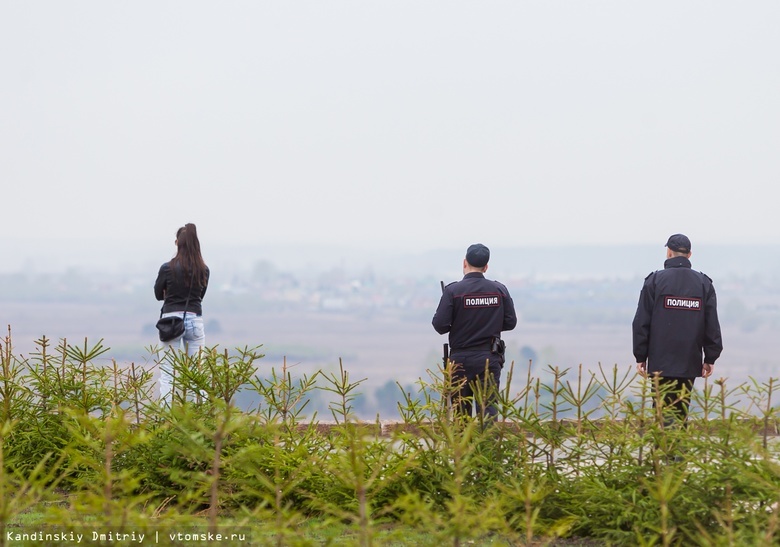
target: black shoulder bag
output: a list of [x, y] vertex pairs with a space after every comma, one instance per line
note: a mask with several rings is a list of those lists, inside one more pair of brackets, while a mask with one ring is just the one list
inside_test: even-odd
[[163, 313], [164, 303], [160, 313], [160, 317], [156, 324], [159, 334], [160, 341], [167, 342], [172, 340], [184, 334], [185, 330], [184, 319], [186, 317], [188, 304], [191, 292], [194, 275], [194, 269], [193, 267], [187, 299], [186, 300], [184, 313], [182, 317], [174, 316], [162, 317]]

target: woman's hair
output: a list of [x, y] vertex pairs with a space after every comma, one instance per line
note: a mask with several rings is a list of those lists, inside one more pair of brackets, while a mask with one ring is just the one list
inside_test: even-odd
[[171, 259], [170, 263], [171, 267], [174, 272], [181, 267], [185, 276], [185, 283], [189, 286], [189, 279], [192, 274], [197, 285], [204, 287], [207, 282], [207, 268], [201, 254], [200, 245], [195, 224], [189, 223], [178, 229], [176, 234], [177, 254]]

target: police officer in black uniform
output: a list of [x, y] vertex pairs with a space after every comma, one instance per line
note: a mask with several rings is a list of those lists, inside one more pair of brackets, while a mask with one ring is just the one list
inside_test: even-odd
[[[446, 285], [432, 321], [433, 328], [440, 334], [449, 333], [450, 361], [453, 365], [452, 374], [453, 383], [460, 386], [454, 401], [456, 411], [462, 416], [471, 416], [473, 399], [478, 386], [487, 384], [489, 389], [485, 396], [484, 414], [491, 419], [497, 415], [495, 404], [504, 358], [504, 343], [501, 339], [501, 332], [511, 330], [517, 325], [517, 319], [513, 302], [506, 287], [499, 282], [486, 279], [484, 275], [488, 268], [490, 250], [482, 244], [475, 244], [468, 247], [463, 264], [463, 280]], [[484, 410], [477, 404], [477, 413], [481, 414]]]
[[633, 352], [636, 359], [638, 372], [644, 376], [658, 374], [665, 407], [672, 409], [677, 418], [684, 423], [687, 417], [691, 391], [696, 377], [707, 377], [712, 374], [714, 365], [722, 351], [722, 337], [718, 318], [716, 293], [711, 279], [706, 275], [691, 269], [691, 243], [688, 237], [682, 234], [674, 234], [666, 241], [667, 257], [663, 269], [648, 275], [641, 290], [638, 305], [632, 326], [633, 334]]

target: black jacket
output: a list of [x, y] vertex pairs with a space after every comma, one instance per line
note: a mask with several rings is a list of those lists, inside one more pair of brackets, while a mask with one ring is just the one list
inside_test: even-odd
[[633, 322], [633, 352], [637, 362], [647, 361], [647, 373], [659, 372], [663, 377], [694, 378], [702, 375], [702, 362], [714, 364], [722, 352], [722, 337], [718, 318], [716, 293], [711, 279], [703, 273], [692, 270], [690, 261], [684, 257], [673, 257], [665, 261], [663, 270], [656, 271], [647, 276], [640, 294], [637, 310]]
[[513, 302], [506, 287], [497, 281], [487, 280], [481, 272], [473, 272], [465, 275], [461, 281], [452, 283], [446, 286], [432, 321], [433, 328], [440, 334], [449, 333], [449, 344], [451, 351], [467, 349], [489, 349], [493, 337], [500, 338], [501, 332], [511, 330], [517, 325], [517, 319]]
[[[189, 287], [190, 281], [190, 276], [186, 276], [181, 268], [172, 269], [168, 261], [160, 267], [154, 287], [155, 298], [159, 301], [163, 301], [162, 313], [185, 311], [185, 304], [187, 304], [186, 311], [198, 315], [202, 315], [202, 300], [206, 293], [210, 272], [206, 267], [206, 284], [202, 287], [196, 277], [193, 282], [193, 286], [191, 292]], [[188, 294], [190, 299], [187, 305]]]

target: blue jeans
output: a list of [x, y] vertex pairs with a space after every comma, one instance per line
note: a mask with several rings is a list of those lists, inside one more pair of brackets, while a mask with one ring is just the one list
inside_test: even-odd
[[[203, 317], [188, 312], [185, 317], [183, 312], [171, 312], [162, 314], [162, 317], [177, 316], [184, 317], [185, 331], [183, 335], [166, 343], [171, 349], [186, 351], [189, 356], [196, 356], [205, 345], [205, 334], [203, 321]], [[172, 378], [173, 378], [170, 361], [166, 360], [160, 363], [160, 378], [159, 382], [160, 390], [160, 399], [170, 402], [170, 396], [172, 392]]]

